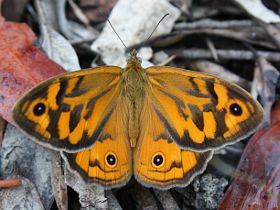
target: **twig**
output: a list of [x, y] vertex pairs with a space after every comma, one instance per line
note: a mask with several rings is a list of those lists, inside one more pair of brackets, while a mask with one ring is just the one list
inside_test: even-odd
[[[251, 28], [236, 30], [238, 29], [214, 29], [208, 28], [189, 30], [178, 30], [171, 33], [153, 38], [150, 39], [148, 43], [146, 43], [147, 45], [160, 46], [167, 46], [168, 44], [169, 43], [174, 44], [174, 42], [177, 42], [182, 39], [185, 38], [190, 35], [198, 34], [202, 34], [213, 35], [231, 39], [248, 43], [272, 49], [278, 49], [273, 42], [267, 41], [267, 34], [264, 30], [260, 30], [260, 26], [253, 29]], [[143, 45], [141, 42], [137, 44], [129, 47], [129, 49], [136, 49]]]
[[68, 209], [68, 203], [67, 190], [67, 186], [65, 182], [65, 179], [63, 175], [62, 169], [62, 165], [60, 153], [59, 153], [55, 151], [52, 154], [51, 165], [51, 181], [53, 192], [53, 194], [55, 198], [58, 209], [61, 210]]
[[264, 107], [264, 117], [263, 126], [265, 127], [270, 125], [271, 123], [271, 112], [272, 106], [275, 101], [275, 97], [276, 93], [275, 92], [278, 79], [280, 75], [280, 74], [276, 68], [270, 63], [267, 60], [260, 56], [259, 55], [256, 61], [256, 64], [253, 87], [255, 88], [254, 93], [256, 95], [258, 94], [255, 92], [258, 92], [261, 100]]
[[[164, 51], [170, 55], [176, 55], [177, 58], [198, 59], [211, 59], [213, 58], [212, 53], [208, 50], [193, 48], [194, 49], [186, 50], [179, 50], [175, 49], [169, 50]], [[217, 54], [220, 60], [221, 59], [244, 60], [255, 60], [255, 56], [254, 55], [251, 51], [245, 50], [232, 50], [234, 49], [228, 50], [218, 50], [217, 48]], [[279, 52], [261, 51], [257, 51], [258, 55], [263, 57], [270, 61], [279, 62], [280, 60], [280, 54]]]
[[163, 62], [158, 64], [160, 66], [165, 66], [176, 58], [176, 56], [174, 55], [170, 55], [172, 56], [168, 57], [168, 59]]
[[72, 8], [73, 11], [76, 16], [83, 24], [88, 26], [90, 25], [90, 21], [87, 17], [83, 12], [79, 6], [72, 0], [68, 0], [69, 4]]
[[270, 24], [266, 24], [262, 23], [261, 24], [265, 30], [266, 30], [269, 35], [274, 41], [277, 46], [278, 46], [279, 49], [280, 47], [280, 29], [274, 25]]
[[206, 44], [212, 55], [215, 61], [219, 61], [218, 54], [217, 56], [216, 48], [213, 42], [207, 37], [206, 40]]
[[197, 21], [188, 23], [188, 22], [179, 23], [175, 24], [174, 29], [177, 30], [191, 29], [206, 28], [229, 29], [227, 28], [240, 28], [256, 26], [256, 25], [253, 21], [249, 20], [239, 20], [221, 21], [217, 21], [209, 19], [204, 19]]
[[0, 147], [2, 144], [4, 135], [5, 125], [6, 127], [6, 122], [1, 116], [0, 118]]
[[219, 36], [227, 38], [234, 39], [240, 41], [244, 41], [249, 43], [266, 47], [273, 49], [276, 49], [276, 46], [272, 43], [265, 40], [267, 36], [260, 28], [255, 28], [255, 30], [247, 28], [242, 30], [243, 29], [238, 30], [234, 29], [212, 29], [207, 28], [203, 29], [188, 30], [176, 31], [172, 33], [174, 34], [182, 35], [201, 34], [206, 34]]
[[21, 185], [21, 180], [19, 179], [9, 179], [7, 180], [0, 180], [0, 189], [5, 188], [13, 188], [17, 187]]

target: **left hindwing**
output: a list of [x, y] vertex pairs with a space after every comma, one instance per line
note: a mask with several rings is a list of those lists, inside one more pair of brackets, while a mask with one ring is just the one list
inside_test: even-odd
[[153, 99], [153, 107], [168, 133], [179, 146], [197, 151], [205, 151], [233, 143], [244, 138], [255, 130], [262, 121], [263, 115], [263, 109], [247, 92], [238, 86], [216, 77], [205, 74], [169, 67], [164, 67], [155, 66], [146, 69], [148, 79], [151, 88], [149, 90]]
[[13, 116], [14, 120], [20, 128], [31, 136], [33, 140], [43, 145], [54, 149], [72, 152], [81, 150], [89, 147], [94, 144], [111, 115], [116, 104], [116, 100], [120, 95], [120, 90], [119, 83], [121, 76], [122, 69], [118, 67], [111, 67], [102, 67], [69, 73], [67, 73], [51, 78], [37, 86], [23, 97], [15, 106], [13, 110]]
[[63, 152], [63, 157], [69, 167], [74, 173], [78, 173], [87, 184], [96, 183], [100, 184], [107, 189], [109, 189], [122, 186], [128, 182], [132, 174], [132, 166], [131, 149], [128, 138], [127, 131], [127, 111], [125, 101], [120, 97], [109, 120], [104, 127], [101, 133], [93, 146], [89, 149], [77, 152], [78, 153], [69, 153]]

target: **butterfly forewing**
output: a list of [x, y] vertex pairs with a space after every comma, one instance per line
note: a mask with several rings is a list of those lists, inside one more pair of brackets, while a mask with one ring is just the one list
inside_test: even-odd
[[98, 68], [64, 74], [50, 79], [37, 86], [21, 99], [14, 108], [13, 113], [14, 120], [18, 124], [20, 128], [33, 137], [35, 141], [43, 145], [56, 149], [61, 149], [65, 151], [77, 151], [89, 147], [94, 144], [107, 121], [108, 121], [116, 103], [116, 98], [120, 93], [119, 83], [121, 76], [121, 68], [115, 67]]
[[263, 112], [261, 107], [258, 102], [253, 99], [246, 91], [235, 85], [224, 80], [205, 74], [169, 67], [151, 67], [147, 69], [147, 74], [151, 88], [151, 94], [154, 99], [153, 106], [162, 123], [174, 141], [183, 148], [190, 149], [197, 151], [204, 151], [230, 144], [240, 140], [255, 130], [258, 125], [262, 122]]

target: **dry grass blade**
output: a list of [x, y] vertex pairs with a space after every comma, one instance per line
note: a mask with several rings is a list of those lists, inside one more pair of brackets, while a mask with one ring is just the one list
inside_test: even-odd
[[86, 15], [83, 12], [76, 3], [72, 0], [67, 0], [72, 8], [75, 14], [83, 24], [88, 25], [90, 24], [90, 22]]

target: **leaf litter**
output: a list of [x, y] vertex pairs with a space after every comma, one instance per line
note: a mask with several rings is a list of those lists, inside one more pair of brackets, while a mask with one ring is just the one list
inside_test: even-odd
[[[242, 86], [247, 90], [251, 89], [254, 96], [259, 97], [266, 110], [266, 126], [269, 126], [271, 109], [280, 96], [275, 87], [279, 86], [279, 73], [280, 61], [279, 44], [280, 36], [278, 3], [264, 5], [262, 1], [256, 0], [248, 2], [244, 0], [234, 0], [230, 2], [222, 0], [206, 0], [190, 1], [174, 0], [170, 1], [160, 0], [155, 5], [153, 1], [139, 1], [125, 0], [114, 1], [64, 0], [36, 0], [20, 2], [7, 1], [2, 5], [3, 15], [9, 20], [24, 22], [30, 26], [9, 22], [1, 18], [0, 49], [0, 116], [12, 124], [10, 111], [15, 101], [26, 91], [42, 80], [67, 70], [71, 71], [96, 65], [110, 64], [123, 65], [127, 52], [106, 21], [109, 17], [121, 38], [129, 48], [137, 48], [146, 44], [141, 57], [151, 60], [155, 65], [164, 64], [190, 69], [196, 69], [223, 77]], [[279, 160], [271, 154], [260, 166], [256, 156], [260, 154], [266, 157], [270, 145], [274, 145], [275, 152], [280, 144], [274, 119], [270, 128], [261, 129], [250, 141], [243, 141], [218, 151], [204, 174], [199, 177], [187, 188], [162, 191], [144, 188], [132, 180], [128, 185], [120, 189], [108, 191], [96, 186], [87, 186], [67, 170], [58, 153], [54, 152], [35, 144], [9, 124], [1, 127], [4, 136], [0, 151], [0, 179], [5, 180], [19, 179], [22, 183], [19, 187], [0, 190], [0, 209], [11, 209], [18, 205], [20, 209], [106, 209], [148, 208], [153, 209], [229, 209], [232, 200], [268, 209], [276, 209], [280, 204], [277, 173]], [[256, 181], [261, 187], [260, 198], [256, 204], [251, 193], [244, 197], [241, 193], [251, 189], [250, 184]], [[239, 173], [248, 160], [256, 171], [247, 171], [250, 176], [244, 176], [247, 184], [239, 185], [240, 176], [244, 177], [243, 173]], [[151, 39], [145, 41], [159, 20], [166, 12], [171, 15], [162, 22]], [[270, 174], [259, 174], [261, 167], [272, 167]], [[13, 16], [8, 15], [15, 4], [19, 6], [18, 12]], [[223, 193], [233, 174], [233, 180], [223, 198]], [[18, 37], [19, 43], [8, 38], [12, 36]], [[263, 146], [264, 139], [270, 139], [267, 145]], [[30, 28], [37, 34], [36, 38]], [[9, 65], [12, 59], [14, 65]], [[222, 201], [219, 207], [219, 201], [222, 197]], [[275, 106], [275, 113], [279, 106]], [[235, 186], [241, 186], [240, 190]]]

